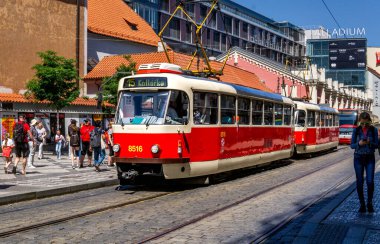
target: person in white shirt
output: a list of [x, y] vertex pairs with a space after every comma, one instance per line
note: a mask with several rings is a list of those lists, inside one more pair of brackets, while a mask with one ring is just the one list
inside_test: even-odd
[[57, 134], [55, 136], [56, 149], [57, 159], [60, 160], [61, 158], [61, 151], [62, 145], [66, 142], [64, 137], [63, 136], [62, 134], [61, 136], [61, 131], [59, 130], [56, 131]]
[[43, 157], [43, 147], [46, 143], [46, 138], [47, 134], [46, 130], [43, 125], [42, 121], [40, 121], [37, 126], [37, 131], [38, 135], [37, 139], [38, 143], [38, 148], [39, 150], [38, 155], [38, 159], [42, 159]]
[[12, 139], [10, 137], [9, 133], [7, 133], [6, 132], [4, 141], [2, 143], [2, 149], [3, 155], [5, 158], [5, 163], [4, 170], [6, 175], [8, 172], [8, 168], [9, 166], [12, 162], [12, 150], [14, 147], [14, 143]]

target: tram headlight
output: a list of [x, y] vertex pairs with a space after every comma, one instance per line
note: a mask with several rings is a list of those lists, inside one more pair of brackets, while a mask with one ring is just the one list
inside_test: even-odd
[[115, 144], [114, 146], [113, 144], [113, 151], [115, 152], [119, 152], [120, 150], [120, 145], [119, 144]]
[[157, 154], [159, 151], [159, 146], [156, 144], [151, 147], [151, 151], [153, 154]]

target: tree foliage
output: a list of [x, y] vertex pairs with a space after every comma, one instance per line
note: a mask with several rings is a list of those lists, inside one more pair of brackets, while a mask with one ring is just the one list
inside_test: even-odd
[[76, 83], [75, 79], [78, 79], [77, 71], [75, 67], [75, 61], [72, 59], [67, 59], [61, 56], [58, 56], [56, 52], [49, 50], [47, 51], [37, 53], [42, 61], [40, 64], [36, 64], [33, 68], [36, 72], [35, 77], [27, 82], [27, 91], [25, 95], [28, 97], [32, 97], [40, 101], [45, 100], [51, 102], [50, 106], [54, 108], [58, 111], [67, 106], [79, 96], [79, 88]]
[[118, 85], [120, 79], [126, 76], [131, 75], [131, 73], [136, 71], [136, 62], [133, 61], [130, 55], [127, 55], [123, 57], [128, 61], [129, 65], [121, 64], [118, 68], [117, 66], [116, 71], [114, 75], [110, 77], [105, 77], [103, 80], [102, 84], [103, 96], [104, 100], [114, 105], [118, 104], [117, 103], [117, 99]]

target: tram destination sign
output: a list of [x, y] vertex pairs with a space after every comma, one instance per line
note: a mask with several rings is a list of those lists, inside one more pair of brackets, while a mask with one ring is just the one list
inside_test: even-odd
[[123, 88], [130, 88], [149, 87], [167, 87], [167, 78], [165, 77], [134, 77], [136, 78], [131, 78], [125, 79], [123, 86]]
[[329, 65], [330, 69], [366, 69], [366, 39], [347, 39], [345, 40], [330, 40], [329, 45]]

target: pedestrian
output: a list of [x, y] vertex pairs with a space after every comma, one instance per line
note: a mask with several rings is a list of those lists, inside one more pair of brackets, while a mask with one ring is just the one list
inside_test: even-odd
[[2, 143], [2, 156], [5, 157], [5, 163], [4, 170], [6, 175], [8, 172], [8, 168], [9, 166], [12, 162], [12, 151], [14, 147], [14, 143], [12, 139], [10, 138], [10, 134], [6, 132], [4, 141]]
[[34, 157], [36, 150], [37, 146], [38, 148], [38, 143], [37, 139], [38, 137], [38, 133], [36, 128], [37, 124], [37, 120], [35, 119], [33, 119], [30, 124], [30, 130], [33, 137], [33, 139], [29, 138], [28, 142], [29, 150], [29, 154], [28, 158], [27, 163], [28, 168], [35, 168], [34, 161]]
[[379, 141], [378, 138], [378, 132], [376, 128], [371, 125], [371, 119], [370, 115], [366, 112], [362, 112], [359, 117], [360, 126], [357, 127], [353, 132], [351, 142], [351, 148], [355, 149], [354, 158], [354, 166], [356, 177], [356, 184], [357, 192], [360, 204], [359, 212], [362, 213], [366, 212], [366, 204], [365, 204], [363, 187], [364, 183], [364, 171], [366, 172], [367, 194], [367, 208], [370, 213], [374, 212], [373, 204], [374, 184], [375, 160], [375, 150], [378, 146]]
[[79, 169], [79, 159], [80, 139], [80, 129], [76, 124], [77, 122], [74, 118], [73, 120], [72, 118], [71, 123], [68, 127], [69, 148], [69, 151], [71, 156], [72, 168], [75, 169], [75, 166], [74, 161], [76, 161], [76, 165]]
[[104, 133], [101, 128], [101, 122], [96, 120], [95, 124], [95, 128], [91, 131], [90, 136], [90, 148], [91, 146], [93, 153], [94, 151], [94, 162], [95, 170], [100, 173], [100, 169], [99, 167], [100, 165], [103, 161], [105, 157], [105, 152], [106, 144], [104, 140]]
[[38, 138], [37, 136], [38, 146], [38, 150], [39, 148], [38, 154], [38, 158], [39, 160], [43, 158], [43, 146], [46, 145], [46, 141], [47, 133], [42, 121], [41, 120], [38, 124], [37, 128]]
[[89, 119], [85, 119], [83, 124], [80, 130], [82, 148], [81, 152], [80, 161], [80, 169], [81, 167], [82, 169], [85, 156], [87, 155], [88, 159], [88, 167], [92, 167], [92, 150], [90, 146], [90, 134], [91, 132], [94, 128], [95, 127], [90, 124], [90, 120]]
[[13, 174], [16, 174], [17, 166], [22, 157], [22, 167], [21, 174], [24, 175], [26, 174], [26, 168], [27, 158], [29, 155], [29, 148], [28, 143], [29, 139], [33, 141], [34, 143], [34, 139], [32, 134], [31, 133], [29, 125], [25, 122], [25, 118], [23, 115], [19, 115], [19, 117], [18, 122], [14, 124], [14, 129], [13, 133], [15, 146], [16, 150], [16, 157], [14, 165], [12, 171]]
[[109, 122], [107, 132], [106, 130], [105, 135], [104, 133], [106, 143], [109, 150], [108, 161], [107, 167], [112, 167], [114, 166], [113, 159], [114, 154], [113, 147], [113, 137], [112, 122]]
[[59, 130], [57, 130], [56, 133], [54, 140], [56, 144], [55, 150], [56, 148], [57, 159], [60, 160], [61, 160], [61, 154], [62, 144], [63, 146], [65, 142], [66, 142], [64, 137], [65, 136], [61, 135], [61, 131]]

